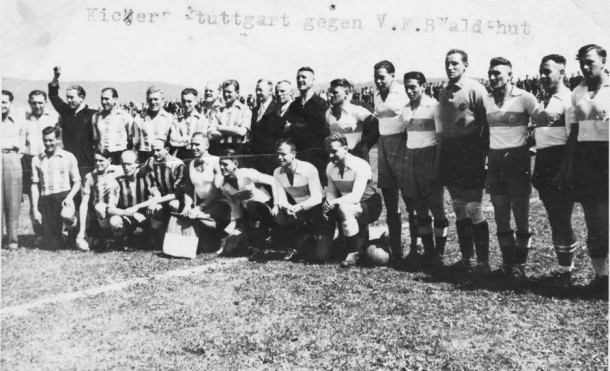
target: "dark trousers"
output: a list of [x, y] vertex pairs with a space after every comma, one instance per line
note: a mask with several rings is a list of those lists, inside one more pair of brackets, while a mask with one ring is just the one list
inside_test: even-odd
[[42, 228], [43, 238], [50, 243], [57, 243], [60, 239], [62, 235], [62, 230], [63, 224], [61, 216], [62, 202], [70, 191], [66, 191], [44, 196], [40, 196], [38, 207], [42, 217]]
[[540, 198], [547, 212], [552, 234], [553, 245], [568, 246], [575, 242], [573, 240], [572, 225], [571, 221], [573, 212], [574, 202], [567, 197], [565, 193], [558, 193], [551, 191], [539, 191]]
[[6, 221], [5, 223], [7, 231], [7, 239], [6, 243], [10, 245], [15, 245], [18, 241], [19, 215], [22, 192], [22, 169], [20, 155], [15, 151], [2, 153], [2, 164], [3, 168], [2, 179], [2, 198], [0, 206]]

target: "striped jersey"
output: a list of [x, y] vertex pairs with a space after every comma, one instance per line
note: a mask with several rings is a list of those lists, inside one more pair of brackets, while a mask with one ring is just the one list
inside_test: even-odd
[[43, 111], [42, 115], [38, 118], [30, 113], [26, 113], [24, 126], [25, 138], [25, 149], [24, 154], [34, 156], [46, 151], [43, 142], [42, 130], [48, 126], [55, 127], [60, 119], [57, 114], [53, 112]]
[[166, 157], [164, 162], [156, 162], [154, 157], [149, 158], [144, 165], [148, 173], [147, 176], [147, 183], [151, 193], [154, 197], [158, 195], [163, 196], [174, 193], [183, 191], [183, 181], [185, 169], [184, 163], [179, 159], [168, 154]]
[[[211, 129], [214, 130], [216, 125], [232, 126], [245, 127], [249, 132], [251, 125], [251, 110], [247, 106], [236, 100], [230, 107], [225, 106], [220, 108], [212, 120]], [[246, 136], [234, 135], [223, 135], [219, 140], [220, 143], [241, 143], [245, 141]]]
[[125, 175], [115, 178], [118, 185], [118, 194], [116, 206], [121, 209], [125, 209], [132, 207], [149, 199], [149, 192], [146, 180], [146, 169], [143, 167], [137, 170], [132, 177]]
[[160, 139], [167, 143], [169, 131], [172, 125], [173, 120], [173, 116], [162, 108], [153, 119], [148, 113], [144, 117], [138, 116], [134, 121], [134, 146], [141, 151], [152, 151], [151, 144], [155, 139]]
[[274, 170], [274, 178], [278, 186], [280, 187], [295, 200], [296, 204], [302, 204], [305, 209], [321, 203], [323, 190], [320, 182], [318, 170], [311, 163], [294, 159], [295, 167], [293, 178], [291, 183], [285, 167], [279, 167]]
[[93, 130], [93, 135], [94, 141], [99, 143], [99, 148], [113, 152], [122, 151], [127, 149], [127, 143], [133, 136], [134, 129], [132, 116], [126, 112], [117, 108], [113, 108], [105, 117], [103, 111], [97, 112], [92, 116]]
[[45, 151], [32, 158], [32, 183], [40, 184], [40, 191], [42, 196], [45, 196], [71, 190], [72, 184], [82, 181], [79, 171], [77, 161], [73, 154], [62, 149], [57, 148], [53, 155], [49, 156]]
[[104, 173], [100, 174], [96, 169], [86, 174], [81, 189], [82, 195], [93, 195], [93, 203], [96, 204], [102, 202], [111, 205], [116, 205], [119, 192], [119, 186], [115, 179], [118, 174], [110, 168]]
[[500, 108], [496, 103], [492, 94], [488, 94], [485, 100], [486, 117], [489, 126], [490, 142], [490, 149], [501, 149], [525, 146], [527, 140], [528, 132], [527, 128], [531, 117], [538, 103], [536, 98], [531, 93], [513, 86], [511, 92]]
[[368, 179], [367, 185], [360, 201], [365, 201], [376, 193], [372, 185], [373, 176], [372, 175], [372, 170], [368, 162], [360, 158], [350, 154], [347, 154], [345, 160], [345, 166], [342, 174], [339, 166], [331, 162], [328, 163], [326, 173], [327, 173], [328, 185], [326, 192], [330, 194], [333, 194], [338, 197], [341, 197], [352, 192], [356, 175], [361, 174]]
[[405, 129], [401, 114], [402, 109], [409, 103], [409, 99], [402, 85], [395, 81], [393, 81], [389, 88], [389, 92], [384, 102], [379, 92], [377, 92], [374, 97], [374, 112], [379, 121], [379, 131], [380, 135], [388, 135], [404, 133]]
[[193, 109], [193, 112], [187, 117], [180, 115], [173, 120], [169, 133], [169, 144], [175, 147], [184, 147], [190, 144], [191, 140], [193, 134], [199, 132], [207, 135], [209, 131], [209, 122], [207, 118]]
[[429, 147], [437, 144], [435, 118], [435, 111], [438, 106], [438, 102], [434, 99], [423, 94], [419, 106], [413, 110], [410, 105], [405, 106], [402, 111], [402, 119], [406, 129], [407, 135], [407, 148], [414, 149]]
[[578, 142], [595, 141], [609, 141], [610, 109], [610, 82], [605, 83], [592, 99], [585, 81], [575, 89], [572, 93], [572, 108], [570, 112], [570, 124], [577, 123], [579, 127], [578, 138]]
[[557, 93], [552, 96], [546, 105], [542, 102], [539, 103], [532, 116], [532, 120], [535, 125], [534, 135], [537, 149], [548, 148], [548, 147], [564, 145], [566, 144], [570, 129], [570, 124], [568, 121], [569, 115], [569, 111], [571, 107], [571, 92], [567, 87], [563, 86]]

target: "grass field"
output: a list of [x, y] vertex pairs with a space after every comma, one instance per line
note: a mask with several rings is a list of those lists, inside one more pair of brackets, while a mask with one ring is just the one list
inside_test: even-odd
[[[436, 370], [607, 370], [608, 357], [608, 298], [593, 295], [584, 288], [593, 275], [587, 253], [579, 249], [576, 260], [575, 286], [562, 288], [547, 277], [556, 264], [545, 211], [539, 202], [532, 202], [531, 222], [534, 242], [528, 265], [529, 282], [517, 285], [475, 280], [450, 267], [427, 271], [401, 263], [390, 267], [341, 269], [335, 264], [320, 265], [282, 262], [277, 252], [269, 252], [264, 260], [256, 263], [240, 258], [219, 258], [207, 253], [193, 260], [169, 259], [150, 251], [87, 253], [72, 251], [49, 251], [32, 247], [31, 228], [24, 217], [22, 243], [26, 247], [17, 251], [2, 250], [1, 347], [1, 368], [7, 370]], [[457, 262], [459, 255], [452, 219], [446, 261]], [[490, 221], [492, 266], [497, 267], [500, 261], [494, 223]], [[585, 237], [582, 210], [577, 206], [574, 219], [575, 230]], [[493, 216], [486, 198], [487, 216], [491, 221]], [[26, 216], [27, 202], [22, 204]]]

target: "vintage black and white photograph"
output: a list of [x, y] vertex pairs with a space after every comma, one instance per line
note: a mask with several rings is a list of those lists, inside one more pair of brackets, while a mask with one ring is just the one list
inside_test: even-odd
[[608, 370], [608, 231], [610, 91], [610, 2], [597, 0], [309, 0], [2, 0], [0, 15], [0, 75], [2, 79], [2, 123], [0, 127], [0, 198], [2, 242], [0, 269], [0, 370], [481, 370], [566, 371]]

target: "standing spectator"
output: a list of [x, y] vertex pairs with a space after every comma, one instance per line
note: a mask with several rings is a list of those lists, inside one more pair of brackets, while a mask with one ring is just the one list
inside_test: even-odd
[[580, 71], [578, 71], [576, 77], [573, 73], [572, 76], [569, 82], [569, 86], [572, 91], [581, 84], [581, 83], [584, 79], [584, 77], [582, 76]]
[[238, 81], [234, 80], [226, 80], [222, 85], [225, 104], [211, 119], [210, 131], [211, 145], [211, 153], [216, 155], [229, 148], [233, 149], [241, 156], [244, 152], [244, 146], [248, 139], [247, 135], [250, 129], [252, 113], [248, 107], [239, 100], [240, 87]]
[[297, 72], [297, 87], [301, 95], [292, 102], [285, 116], [288, 127], [287, 131], [289, 136], [294, 142], [297, 148], [297, 157], [304, 161], [309, 162], [315, 166], [321, 177], [322, 186], [326, 185], [325, 168], [327, 161], [327, 157], [324, 147], [324, 139], [329, 133], [329, 129], [326, 123], [325, 116], [328, 106], [325, 100], [314, 93], [313, 86], [315, 79], [314, 71], [309, 67], [301, 67]]
[[[290, 82], [286, 80], [282, 80], [277, 83], [275, 87], [275, 99], [278, 104], [277, 115], [279, 117], [284, 118], [285, 115], [293, 100], [292, 88]], [[286, 124], [285, 119], [283, 122], [285, 126]], [[286, 130], [286, 125], [283, 129]]]
[[22, 121], [15, 120], [10, 111], [14, 97], [11, 91], [2, 90], [2, 123], [0, 133], [0, 148], [2, 151], [2, 195], [0, 195], [0, 211], [5, 221], [7, 232], [7, 239], [2, 239], [4, 244], [11, 250], [18, 249], [19, 212], [21, 202], [23, 181], [22, 176], [21, 155], [22, 157], [25, 145], [25, 135]]
[[249, 161], [252, 167], [263, 173], [271, 175], [276, 167], [275, 143], [282, 137], [284, 126], [284, 120], [276, 114], [279, 107], [277, 103], [273, 98], [273, 83], [265, 79], [261, 79], [257, 82], [256, 89], [256, 98], [258, 105], [254, 110], [252, 114], [250, 136], [251, 142], [249, 151], [252, 156]]
[[210, 81], [206, 83], [204, 90], [204, 97], [203, 106], [201, 112], [205, 118], [210, 122], [224, 104], [220, 96], [221, 87], [220, 83], [214, 81]]
[[102, 90], [101, 95], [101, 100], [102, 110], [94, 114], [92, 120], [94, 127], [93, 133], [94, 137], [94, 142], [97, 148], [108, 151], [110, 154], [111, 163], [117, 166], [120, 162], [120, 156], [123, 151], [132, 146], [133, 130], [133, 119], [128, 113], [117, 107], [118, 92], [114, 88], [110, 87]]
[[60, 125], [62, 131], [63, 149], [71, 153], [76, 157], [78, 164], [79, 172], [82, 179], [93, 167], [93, 156], [94, 146], [92, 118], [95, 112], [95, 110], [89, 108], [84, 102], [86, 93], [82, 86], [76, 85], [69, 86], [66, 90], [66, 103], [59, 96], [59, 78], [61, 74], [61, 67], [54, 67], [54, 79], [48, 84], [49, 95], [49, 99], [61, 118]]
[[159, 139], [165, 143], [167, 142], [169, 133], [173, 120], [173, 116], [163, 109], [164, 95], [163, 91], [157, 87], [152, 86], [147, 89], [146, 93], [148, 108], [144, 116], [137, 117], [134, 122], [134, 148], [138, 150], [138, 159], [140, 163], [143, 163], [151, 157], [153, 153], [151, 145], [154, 140]]
[[528, 92], [532, 92], [532, 81], [529, 77], [529, 75], [526, 75], [524, 80], [523, 82], [524, 90]]

